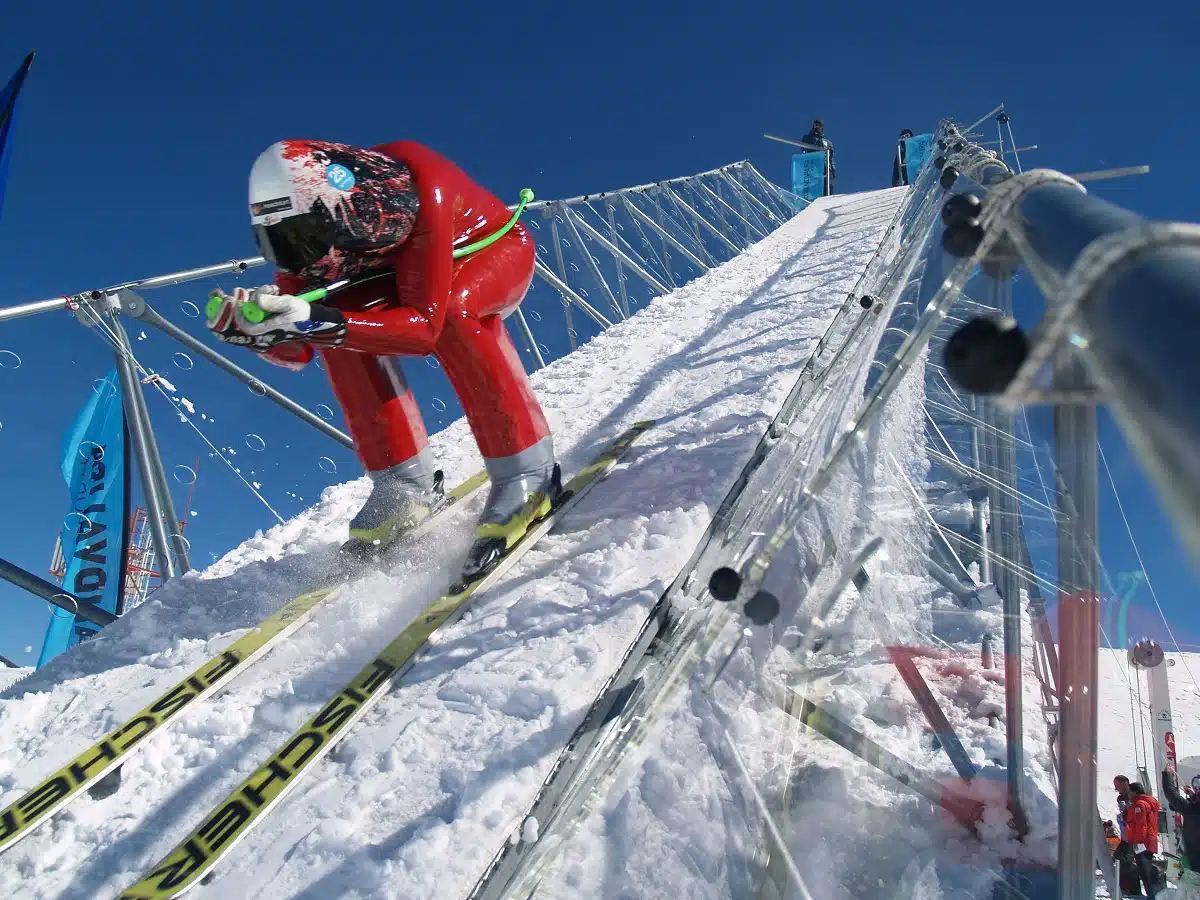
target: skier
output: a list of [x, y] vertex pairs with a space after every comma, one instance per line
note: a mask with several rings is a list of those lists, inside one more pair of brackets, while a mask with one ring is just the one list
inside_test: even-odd
[[[1200, 796], [1193, 791], [1189, 797], [1181, 796], [1179, 788], [1177, 773], [1168, 768], [1162, 772], [1163, 793], [1170, 809], [1182, 816], [1183, 860], [1184, 871], [1178, 885], [1176, 900], [1200, 900]], [[1200, 777], [1196, 775], [1193, 779], [1193, 788]]]
[[[316, 140], [284, 140], [259, 155], [249, 176], [252, 228], [262, 254], [278, 268], [274, 285], [219, 294], [210, 305], [209, 328], [223, 341], [246, 346], [285, 368], [300, 369], [319, 351], [359, 457], [372, 482], [371, 494], [350, 524], [349, 550], [389, 546], [434, 512], [445, 498], [418, 406], [394, 357], [436, 356], [463, 406], [492, 483], [463, 576], [468, 581], [482, 576], [556, 501], [561, 482], [549, 428], [502, 320], [520, 304], [532, 280], [536, 249], [524, 226], [512, 223], [505, 205], [446, 158], [416, 142], [403, 141], [366, 149]], [[303, 301], [294, 295], [345, 280], [351, 283], [326, 304]], [[455, 261], [454, 250], [504, 231], [512, 228], [486, 247]]]
[[905, 139], [913, 137], [913, 132], [908, 128], [901, 130], [898, 142], [898, 151], [894, 160], [891, 186], [895, 187], [908, 184], [908, 175], [906, 163], [906, 148]]
[[825, 136], [824, 125], [822, 119], [815, 119], [809, 133], [803, 136], [802, 142], [818, 150], [825, 150], [827, 157], [826, 188], [825, 194], [831, 196], [834, 192], [834, 183], [836, 176], [836, 169], [834, 161], [834, 151], [832, 143]]

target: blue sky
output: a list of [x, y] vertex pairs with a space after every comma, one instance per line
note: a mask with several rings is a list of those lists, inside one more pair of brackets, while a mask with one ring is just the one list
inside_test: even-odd
[[[1077, 171], [1150, 162], [1153, 175], [1095, 186], [1095, 193], [1154, 218], [1196, 219], [1198, 205], [1190, 149], [1200, 144], [1197, 120], [1180, 112], [1192, 105], [1195, 8], [1179, 2], [1175, 15], [1132, 16], [1117, 27], [1108, 17], [1041, 4], [1037, 21], [968, 5], [950, 14], [893, 4], [530, 3], [333, 5], [309, 3], [89, 4], [70, 1], [7, 10], [0, 38], [0, 79], [33, 48], [39, 53], [23, 97], [0, 236], [4, 275], [0, 306], [43, 298], [255, 253], [245, 209], [246, 180], [253, 158], [275, 139], [308, 136], [367, 144], [412, 137], [445, 153], [506, 199], [527, 185], [548, 199], [691, 173], [747, 157], [780, 184], [788, 177], [790, 152], [760, 137], [764, 131], [799, 137], [818, 115], [837, 148], [840, 192], [887, 187], [894, 137], [902, 126], [928, 131], [942, 115], [968, 121], [1005, 101], [1019, 141], [1042, 146], [1024, 162]], [[0, 515], [0, 556], [44, 574], [68, 498], [56, 468], [59, 438], [110, 361], [103, 341], [63, 313], [0, 325], [0, 348], [20, 354], [21, 367], [0, 370], [0, 463], [8, 506]], [[237, 449], [233, 460], [285, 518], [317, 500], [325, 486], [360, 474], [355, 459], [199, 362], [189, 369], [166, 342], [150, 335], [138, 353], [214, 421], [196, 420], [215, 444]], [[168, 399], [149, 397], [169, 472], [201, 460], [188, 536], [201, 566], [275, 519], [171, 411]], [[1106, 442], [1160, 599], [1180, 631], [1194, 634], [1193, 579], [1145, 486], [1106, 423]], [[26, 663], [35, 657], [48, 615], [43, 604], [0, 584], [0, 654]], [[311, 407], [335, 404], [319, 370], [297, 376], [238, 359]], [[439, 372], [418, 362], [410, 369], [433, 430], [457, 409]], [[182, 306], [203, 301], [213, 281], [150, 295], [155, 307], [199, 336], [204, 329]], [[1105, 559], [1116, 572], [1136, 568], [1118, 521], [1105, 534]], [[175, 501], [182, 509], [188, 489], [179, 483]]]

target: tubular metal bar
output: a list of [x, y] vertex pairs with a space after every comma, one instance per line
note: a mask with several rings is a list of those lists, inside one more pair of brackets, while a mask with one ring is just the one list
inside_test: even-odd
[[736, 244], [718, 228], [711, 223], [695, 209], [671, 187], [664, 188], [679, 205], [699, 223], [706, 227], [710, 232], [724, 242], [735, 255], [741, 252], [741, 248]]
[[[128, 337], [121, 324], [118, 313], [110, 312], [109, 320], [115, 345], [114, 353], [129, 426], [129, 431], [138, 465], [153, 543], [161, 561], [160, 567], [162, 582], [188, 571], [186, 551], [182, 556], [172, 556], [171, 551], [178, 526], [169, 489], [164, 498], [161, 491], [167, 486], [149, 418]], [[178, 549], [183, 550], [183, 542], [177, 542]]]
[[606, 319], [585, 300], [556, 275], [540, 260], [535, 260], [535, 271], [552, 287], [556, 290], [567, 300], [576, 305], [596, 323], [606, 329], [612, 327], [612, 323]]
[[[1022, 792], [1024, 778], [1021, 616], [1023, 578], [1012, 567], [1002, 566], [995, 570], [995, 583], [1003, 602], [1003, 626], [1005, 693], [1006, 760], [1009, 809], [1013, 816], [1019, 836], [1023, 837], [1027, 829]], [[993, 424], [1000, 433], [988, 435], [989, 455], [994, 468], [994, 476], [1003, 489], [992, 489], [989, 501], [996, 555], [1003, 560], [1018, 562], [1021, 558], [1018, 530], [1021, 526], [1015, 447], [1012, 439], [1013, 415], [988, 403]], [[1011, 281], [991, 282], [989, 290], [993, 304], [1011, 315]]]
[[1074, 180], [1081, 183], [1085, 182], [1106, 180], [1129, 176], [1147, 174], [1151, 171], [1149, 165], [1139, 165], [1128, 167], [1116, 168], [1078, 173], [1070, 175]]
[[[749, 172], [752, 176], [764, 189], [769, 199], [776, 203], [783, 214], [785, 222], [795, 216], [798, 212], [787, 198], [799, 196], [786, 191], [768, 180], [751, 164], [747, 163], [744, 170]], [[811, 205], [811, 201], [806, 201], [806, 205]]]
[[[677, 288], [679, 286], [670, 267], [670, 261], [666, 237], [662, 237], [662, 246], [663, 256], [666, 266], [668, 278], [673, 288]], [[657, 223], [660, 231], [666, 232], [664, 222], [664, 213], [659, 203], [658, 196], [654, 194], [650, 194], [651, 201], [654, 207]], [[707, 271], [707, 267], [702, 267], [702, 271]], [[629, 203], [632, 208], [633, 206], [631, 199]]]
[[748, 199], [760, 209], [767, 217], [767, 224], [774, 223], [777, 227], [785, 222], [757, 197], [743, 185], [727, 173], [722, 173], [723, 180], [730, 185], [736, 195], [744, 202]]
[[[578, 245], [585, 262], [602, 291], [607, 297], [612, 308], [618, 317], [625, 318], [617, 300], [592, 255], [586, 246], [575, 223], [582, 222], [585, 228], [593, 238], [598, 238], [608, 245], [608, 241], [585, 222], [569, 207], [560, 205], [555, 207], [562, 216], [564, 221]], [[609, 244], [609, 248], [616, 254], [621, 251]]]
[[[567, 274], [563, 257], [561, 240], [557, 226], [557, 217], [547, 211], [555, 253], [555, 258], [562, 283], [567, 283]], [[573, 327], [571, 311], [571, 304], [565, 295], [561, 295], [565, 321], [567, 326], [569, 343], [572, 351], [576, 349], [577, 344], [576, 337], [576, 332]]]
[[[689, 183], [687, 186], [693, 195], [697, 209], [706, 208], [711, 212], [718, 224], [723, 234], [738, 247], [738, 252], [744, 249], [754, 239], [747, 237], [745, 245], [741, 242], [742, 234], [731, 226], [725, 212], [702, 194], [700, 189], [704, 185], [697, 183]], [[734, 238], [739, 238], [735, 242]]]
[[627, 198], [621, 197], [622, 201], [631, 215], [659, 233], [665, 243], [669, 243], [703, 272], [709, 271], [710, 267], [693, 254], [680, 242], [665, 229], [646, 214]]
[[[263, 265], [267, 262], [262, 256], [237, 260], [125, 283], [108, 288], [103, 291], [91, 291], [89, 299], [97, 300], [105, 294], [115, 292], [127, 288], [137, 287], [145, 290], [177, 284], [189, 281], [232, 272], [242, 272], [248, 268]], [[59, 297], [52, 299], [23, 304], [18, 306], [0, 309], [0, 322], [48, 311], [66, 308], [73, 299], [68, 297]]]
[[1003, 111], [1004, 109], [1004, 104], [1002, 103], [995, 108], [962, 130], [961, 134], [965, 135], [968, 134], [987, 119]]
[[[980, 578], [984, 584], [992, 584], [991, 549], [988, 521], [990, 517], [989, 500], [990, 493], [982, 495], [973, 492], [972, 501], [974, 524], [979, 546]], [[971, 429], [972, 452], [974, 459], [974, 468], [982, 473], [985, 462], [983, 455], [984, 445], [981, 436], [981, 428], [975, 424]], [[979, 416], [977, 399], [973, 395], [970, 399], [972, 413]]]
[[513, 317], [516, 319], [518, 327], [527, 343], [533, 356], [538, 369], [545, 368], [546, 364], [539, 347], [529, 325], [519, 305], [518, 305], [514, 312]]
[[70, 300], [66, 296], [52, 299], [32, 302], [0, 309], [0, 322], [8, 321], [45, 312], [66, 309]]
[[1042, 271], [1063, 288], [1055, 295], [1038, 343], [1003, 397], [1011, 403], [1032, 383], [1034, 361], [1045, 361], [1067, 338], [1100, 388], [1171, 513], [1195, 561], [1200, 562], [1200, 408], [1194, 398], [1200, 383], [1200, 365], [1190, 338], [1200, 331], [1200, 226], [1151, 223], [1068, 185], [1041, 183], [1022, 195], [1007, 223], [1020, 248], [1037, 256]]
[[[670, 289], [663, 284], [616, 245], [608, 241], [606, 237], [570, 209], [566, 209], [567, 223], [578, 238], [578, 233], [575, 228], [575, 222], [588, 234], [608, 251], [621, 260], [636, 274], [661, 295], [669, 293]], [[606, 291], [616, 306], [616, 301], [590, 255], [586, 254], [595, 274], [604, 285]]]
[[690, 225], [691, 235], [696, 241], [700, 253], [710, 267], [714, 267], [717, 263], [704, 243], [699, 227], [693, 217], [697, 215], [694, 211], [688, 209], [675, 192], [668, 187], [663, 187], [662, 192], [671, 202], [679, 218], [676, 223], [686, 234]]
[[263, 256], [249, 258], [237, 259], [226, 262], [120, 284], [106, 289], [103, 293], [112, 293], [122, 289], [133, 288], [148, 290], [164, 287], [223, 274], [240, 273], [249, 268], [265, 265], [267, 261]]
[[[624, 195], [636, 191], [646, 191], [666, 185], [683, 182], [711, 175], [719, 175], [728, 171], [733, 171], [750, 164], [744, 160], [720, 167], [691, 175], [678, 177], [658, 182], [644, 184], [623, 188], [616, 191], [602, 192], [578, 196], [561, 200], [537, 201], [527, 204], [525, 209], [535, 209], [552, 205], [561, 204], [572, 205], [614, 196]], [[515, 209], [515, 204], [508, 207], [510, 211]]]
[[248, 386], [255, 393], [259, 393], [347, 448], [354, 450], [353, 439], [275, 389], [270, 387], [219, 353], [185, 332], [159, 314], [134, 292], [123, 290], [119, 293], [123, 308], [135, 318], [157, 328]]
[[116, 616], [90, 603], [82, 602], [64, 589], [29, 572], [4, 559], [0, 559], [0, 578], [37, 596], [56, 606], [100, 627], [116, 621]]
[[[617, 273], [617, 281], [620, 297], [622, 314], [624, 318], [629, 318], [629, 303], [622, 264], [621, 256], [613, 255]], [[605, 200], [605, 207], [607, 214], [607, 220], [613, 245], [619, 247], [620, 239], [615, 221], [614, 208], [611, 201]]]
[[[1058, 545], [1060, 662], [1060, 740], [1059, 869], [1062, 876], [1059, 900], [1089, 900], [1094, 895], [1093, 876], [1097, 846], [1092, 831], [1096, 826], [1096, 762], [1099, 596], [1099, 563], [1095, 550], [1098, 533], [1098, 493], [1097, 418], [1094, 406], [1062, 406], [1055, 410], [1056, 468], [1063, 488], [1058, 492]], [[1086, 376], [1078, 360], [1068, 360], [1058, 364], [1055, 379], [1064, 386], [1078, 385]]]
[[705, 192], [723, 206], [734, 216], [742, 222], [746, 230], [747, 246], [766, 237], [766, 233], [748, 219], [749, 212], [743, 198], [740, 203], [744, 212], [738, 212], [715, 190], [701, 182], [699, 189]]

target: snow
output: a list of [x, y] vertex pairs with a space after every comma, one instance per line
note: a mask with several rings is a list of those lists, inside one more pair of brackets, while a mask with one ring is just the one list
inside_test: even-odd
[[[34, 671], [33, 667], [12, 667], [4, 666], [0, 668], [0, 692], [7, 689]], [[26, 653], [31, 652], [32, 648], [26, 648]]]
[[[503, 842], [546, 840], [540, 823], [525, 813], [550, 767], [668, 583], [686, 560], [828, 322], [879, 243], [904, 189], [822, 199], [766, 239], [532, 376], [567, 472], [638, 418], [659, 421], [612, 474], [495, 588], [484, 595], [326, 760], [230, 856], [195, 897], [462, 897]], [[478, 497], [407, 553], [390, 554], [319, 609], [313, 620], [212, 700], [185, 710], [172, 728], [147, 740], [112, 798], [83, 798], [0, 858], [0, 895], [36, 898], [111, 898], [143, 874], [443, 588], [465, 555]], [[171, 582], [122, 620], [0, 696], [0, 806], [8, 804], [304, 588], [321, 584], [370, 485], [362, 478], [325, 490], [317, 504], [291, 520], [253, 537], [205, 570]], [[539, 896], [717, 897], [752, 886], [751, 856], [761, 837], [746, 788], [720, 759], [727, 726], [757, 772], [771, 759], [764, 747], [790, 728], [780, 712], [749, 703], [729, 717], [713, 717], [709, 699], [693, 691], [633, 755], [621, 786], [585, 824]], [[906, 629], [946, 652], [917, 662], [976, 764], [994, 771], [1004, 752], [1002, 676], [976, 666], [981, 635], [1001, 632], [1001, 609], [992, 603], [969, 616], [929, 585], [903, 556], [882, 554], [867, 567], [882, 611], [872, 615], [847, 591], [829, 617], [832, 676], [813, 685], [825, 707], [934, 777], [954, 778], [945, 754], [932, 746], [920, 715], [879, 645], [880, 634]], [[815, 835], [813, 849], [796, 860], [817, 896], [974, 897], [989, 893], [987, 867], [1018, 848], [994, 809], [983, 822], [984, 850], [956, 825], [831, 742], [800, 736], [793, 761], [803, 771], [800, 827]], [[1034, 834], [1052, 846], [1048, 747], [1026, 646], [1026, 754]], [[919, 375], [894, 403], [878, 434], [908, 473], [922, 470]], [[430, 441], [451, 483], [482, 465], [465, 423], [460, 419]], [[745, 698], [753, 654], [749, 645], [718, 686], [718, 699]], [[933, 508], [948, 525], [970, 515], [969, 501], [953, 495]], [[889, 540], [910, 528], [915, 542], [930, 526], [918, 517], [894, 524]], [[863, 492], [846, 487], [846, 509]]]

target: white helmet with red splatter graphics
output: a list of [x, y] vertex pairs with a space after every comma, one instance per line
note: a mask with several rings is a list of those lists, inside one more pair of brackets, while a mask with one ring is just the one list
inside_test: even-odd
[[250, 208], [255, 238], [263, 255], [278, 267], [315, 284], [355, 278], [391, 264], [394, 253], [411, 234], [418, 208], [418, 197], [408, 165], [377, 151], [324, 141], [286, 140], [272, 145], [256, 159], [250, 177]]

